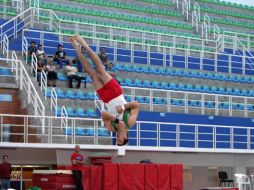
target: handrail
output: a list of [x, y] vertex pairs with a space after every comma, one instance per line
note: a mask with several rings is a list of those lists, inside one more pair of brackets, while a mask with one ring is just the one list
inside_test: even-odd
[[[58, 110], [57, 105], [57, 94], [54, 87], [53, 89], [52, 87], [51, 92], [51, 101], [50, 99], [51, 105], [51, 111], [54, 110], [55, 110], [55, 116], [57, 116], [57, 110], [58, 112], [57, 108]], [[46, 97], [46, 94], [45, 95]]]
[[[37, 116], [45, 116], [45, 108], [31, 80], [21, 60], [16, 59], [17, 57], [16, 53], [13, 50], [12, 55], [12, 59], [9, 59], [8, 61], [11, 61], [12, 65], [11, 68], [16, 69], [16, 80], [19, 85], [19, 87], [22, 91], [23, 89], [25, 90], [27, 94], [28, 102], [32, 104], [34, 109], [34, 115]], [[45, 123], [44, 119], [41, 119], [42, 128], [43, 134], [45, 131]], [[1, 58], [0, 60], [6, 60], [8, 59]]]
[[66, 130], [66, 136], [65, 137], [67, 141], [68, 135], [68, 114], [66, 110], [65, 106], [62, 106], [61, 111], [61, 129]]
[[[170, 151], [174, 150], [179, 152], [183, 151], [196, 152], [224, 152], [233, 153], [237, 152], [246, 153], [253, 153], [254, 137], [254, 129], [248, 126], [238, 126], [220, 125], [202, 124], [198, 123], [170, 122], [138, 121], [136, 122], [137, 127], [129, 130], [138, 135], [130, 135], [129, 137], [134, 143], [130, 146], [126, 145], [126, 149], [131, 150], [144, 150], [148, 147], [144, 147], [140, 144], [145, 144], [144, 140], [147, 141], [151, 140], [157, 143], [149, 147], [149, 150], [164, 151]], [[59, 142], [55, 143], [52, 143], [52, 139], [56, 137], [61, 137], [65, 146], [68, 144], [75, 144], [76, 140], [81, 138], [94, 139], [92, 146], [95, 145], [99, 148], [103, 149], [116, 146], [112, 144], [112, 139], [116, 138], [111, 135], [103, 137], [96, 132], [93, 136], [76, 136], [74, 134], [80, 122], [87, 124], [93, 122], [94, 131], [102, 119], [82, 118], [63, 117], [26, 115], [4, 114], [0, 114], [0, 129], [2, 132], [4, 124], [16, 125], [13, 123], [9, 123], [4, 118], [22, 118], [23, 123], [20, 123], [18, 126], [21, 132], [18, 133], [8, 132], [4, 134], [24, 136], [24, 142], [16, 143], [8, 142], [8, 147], [15, 143], [20, 145], [29, 143], [28, 137], [33, 135], [39, 138], [43, 137], [49, 139], [44, 143], [37, 143], [38, 146], [44, 145], [57, 146]], [[27, 121], [31, 121], [30, 127], [35, 129], [41, 127], [41, 126], [33, 122], [39, 118], [48, 121], [47, 129], [49, 133], [44, 134], [37, 130], [37, 133], [30, 133], [27, 129]], [[59, 125], [55, 125], [60, 121], [64, 121], [62, 129], [66, 130], [68, 128], [63, 128], [68, 123], [72, 123], [72, 135], [64, 134]], [[110, 143], [108, 145], [104, 144], [98, 144], [98, 138], [108, 139]], [[146, 137], [143, 132], [148, 132], [151, 134], [155, 134], [154, 137]], [[175, 144], [166, 146], [161, 143], [164, 142], [172, 142]], [[223, 148], [218, 147], [217, 144], [223, 144], [224, 142], [227, 147]], [[205, 148], [201, 145], [203, 143], [207, 143], [210, 147]], [[150, 128], [142, 129], [142, 126], [149, 124]], [[1, 133], [0, 142], [2, 145], [3, 141], [3, 133]], [[188, 143], [188, 148], [184, 148], [187, 146], [181, 144], [183, 141]], [[219, 140], [225, 136], [227, 136], [229, 140]], [[62, 133], [53, 133], [52, 130], [57, 131]], [[245, 147], [240, 149], [237, 145], [238, 145]], [[64, 140], [69, 137], [70, 141]], [[186, 127], [188, 127], [188, 131], [186, 131]], [[172, 134], [167, 136], [164, 134]], [[202, 135], [202, 139], [198, 138]], [[242, 136], [241, 140], [238, 139]], [[185, 138], [187, 134], [188, 138]]]
[[34, 75], [37, 81], [37, 76], [38, 62], [37, 57], [34, 52], [33, 54], [32, 52], [31, 61], [31, 73], [34, 74]]
[[7, 59], [7, 63], [8, 62], [9, 56], [9, 40], [6, 34], [4, 34], [3, 39], [3, 52], [2, 50], [3, 55], [5, 55]]
[[[47, 76], [44, 70], [42, 70], [41, 75], [41, 91], [45, 93], [47, 92]], [[46, 99], [47, 95], [46, 97], [45, 95], [45, 101]]]
[[[24, 56], [26, 61], [26, 64], [28, 64], [28, 43], [26, 39], [26, 37], [22, 37], [22, 56]], [[24, 36], [24, 35], [25, 34], [21, 35]], [[24, 32], [23, 30], [22, 32]]]

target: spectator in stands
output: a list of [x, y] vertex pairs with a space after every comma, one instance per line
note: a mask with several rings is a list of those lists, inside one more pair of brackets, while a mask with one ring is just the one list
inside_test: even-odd
[[32, 58], [32, 54], [35, 53], [36, 55], [37, 49], [35, 45], [35, 42], [33, 41], [31, 41], [31, 43], [28, 49], [28, 63], [31, 63]]
[[106, 71], [114, 78], [116, 78], [116, 69], [114, 67], [113, 63], [110, 62], [106, 68]]
[[42, 60], [38, 60], [37, 71], [37, 80], [39, 84], [40, 87], [41, 83], [41, 74], [44, 69], [45, 72], [45, 66], [46, 65], [42, 64]]
[[104, 47], [101, 49], [101, 53], [98, 54], [99, 57], [103, 65], [106, 67], [108, 62], [108, 57], [106, 53], [106, 49]]
[[84, 164], [83, 160], [84, 160], [83, 156], [80, 152], [80, 146], [78, 145], [76, 145], [74, 151], [71, 156], [71, 160], [73, 171], [72, 170], [75, 179], [76, 181], [77, 186], [77, 190], [83, 190], [82, 177], [83, 176], [82, 171], [82, 165]]
[[68, 64], [69, 60], [67, 59], [66, 58], [66, 53], [63, 49], [63, 47], [60, 43], [58, 46], [58, 50], [56, 51], [54, 61], [56, 61], [59, 65], [61, 70], [63, 67], [63, 63]]
[[51, 59], [49, 59], [49, 63], [46, 68], [47, 72], [48, 82], [48, 84], [46, 85], [51, 86], [51, 84], [52, 82], [52, 86], [55, 87], [56, 87], [56, 81], [57, 77], [56, 68], [54, 64], [53, 65], [53, 60]]
[[0, 186], [1, 188], [0, 189], [6, 189], [6, 190], [10, 188], [10, 181], [11, 169], [11, 165], [8, 161], [8, 157], [9, 156], [5, 155], [3, 157], [3, 162], [4, 163], [0, 164], [0, 172], [1, 186]]
[[79, 77], [77, 74], [78, 71], [76, 67], [72, 65], [72, 61], [70, 60], [69, 59], [69, 63], [66, 67], [66, 70], [69, 82], [69, 88], [72, 88], [72, 83], [73, 79], [77, 80], [78, 82], [77, 86], [76, 87], [77, 89], [80, 88], [80, 84], [81, 84], [82, 77]]
[[40, 44], [39, 43], [38, 48], [36, 53], [38, 61], [40, 58], [42, 60], [42, 64], [47, 64], [47, 59], [45, 53], [42, 49], [42, 45]]

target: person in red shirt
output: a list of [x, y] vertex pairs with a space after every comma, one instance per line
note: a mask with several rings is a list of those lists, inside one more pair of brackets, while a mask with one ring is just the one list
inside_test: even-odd
[[77, 190], [83, 190], [82, 177], [83, 176], [82, 171], [82, 165], [85, 163], [83, 162], [84, 158], [83, 156], [80, 152], [80, 146], [78, 145], [76, 145], [74, 151], [71, 156], [72, 167], [73, 169], [73, 174], [77, 184]]
[[1, 185], [1, 189], [9, 189], [10, 187], [10, 181], [11, 169], [11, 165], [8, 161], [8, 157], [9, 156], [5, 155], [3, 157], [3, 162], [4, 163], [0, 164], [0, 173]]

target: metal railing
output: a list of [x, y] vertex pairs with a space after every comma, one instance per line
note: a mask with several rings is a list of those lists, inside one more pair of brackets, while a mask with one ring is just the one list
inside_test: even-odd
[[37, 71], [38, 67], [38, 62], [37, 57], [34, 52], [33, 54], [32, 52], [31, 61], [31, 75], [32, 73], [37, 80], [37, 75], [38, 69]]
[[[15, 77], [20, 89], [25, 91], [27, 94], [27, 100], [30, 105], [31, 103], [34, 109], [34, 115], [37, 116], [45, 116], [45, 108], [29, 76], [22, 62], [23, 61], [18, 60], [16, 54], [13, 50], [12, 55], [12, 59], [2, 59], [1, 57], [1, 60], [8, 61], [12, 62], [11, 69], [16, 72]], [[42, 125], [42, 131], [44, 131], [44, 122], [43, 120], [41, 121]]]
[[[136, 125], [131, 129], [129, 131], [129, 145], [126, 145], [126, 149], [130, 150], [138, 148], [140, 150], [148, 149], [147, 145], [149, 144], [149, 150], [164, 151], [173, 151], [171, 150], [179, 151], [200, 152], [214, 152], [247, 153], [254, 152], [254, 129], [250, 127], [240, 126], [210, 125], [191, 123], [154, 122], [146, 121], [137, 121]], [[16, 115], [0, 114], [0, 133], [1, 144], [9, 140], [8, 145], [15, 143], [24, 144], [29, 143], [31, 144], [36, 143], [39, 147], [43, 142], [44, 146], [51, 145], [57, 145], [60, 143], [64, 145], [69, 144], [74, 144], [79, 141], [79, 143], [82, 144], [96, 145], [102, 149], [113, 147], [116, 147], [112, 140], [115, 138], [112, 133], [108, 133], [104, 136], [101, 136], [98, 129], [102, 121], [99, 119], [64, 118], [69, 125], [59, 125], [63, 118], [47, 116]], [[35, 122], [39, 118], [43, 118], [45, 121], [45, 133], [40, 132], [41, 125]], [[10, 142], [10, 138], [6, 139], [7, 135], [8, 137], [17, 137], [12, 139], [21, 139], [14, 142]], [[86, 133], [89, 127], [93, 129], [93, 134]], [[8, 131], [4, 129], [7, 124], [12, 130]], [[71, 129], [67, 135], [65, 133], [62, 129], [66, 130], [67, 134], [67, 127]], [[86, 131], [82, 134], [76, 133], [80, 129]], [[13, 122], [6, 122], [7, 119]], [[12, 120], [9, 118], [15, 118], [16, 120]], [[15, 123], [17, 119], [20, 122]], [[108, 138], [108, 142], [104, 140]], [[80, 143], [81, 139], [84, 143]], [[66, 142], [66, 135], [68, 140]]]
[[[56, 117], [57, 115], [57, 110], [58, 112], [57, 107], [57, 94], [54, 87], [53, 89], [52, 87], [51, 92], [51, 101], [50, 99], [51, 105], [51, 111], [54, 110], [55, 114]], [[45, 90], [45, 94], [46, 96], [46, 92]]]
[[3, 44], [2, 48], [3, 46], [2, 51], [3, 55], [6, 56], [7, 60], [8, 63], [9, 55], [9, 41], [7, 36], [6, 33], [3, 37]]

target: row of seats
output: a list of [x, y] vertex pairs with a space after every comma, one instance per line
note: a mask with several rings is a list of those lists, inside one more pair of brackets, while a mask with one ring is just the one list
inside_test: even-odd
[[238, 18], [242, 18], [247, 19], [254, 20], [254, 15], [245, 14], [234, 11], [219, 9], [206, 6], [201, 6], [200, 8], [201, 12], [205, 12], [212, 13], [218, 15], [222, 15], [234, 17]]
[[[58, 98], [62, 99], [67, 98], [73, 99], [88, 100], [94, 100], [95, 96], [94, 92], [91, 91], [85, 92], [81, 90], [75, 91], [73, 89], [69, 89], [66, 91], [61, 90], [63, 89], [57, 88], [55, 90]], [[46, 96], [50, 98], [51, 96], [51, 88], [47, 88], [47, 89], [45, 93]]]
[[144, 88], [164, 89], [167, 90], [188, 91], [192, 92], [209, 93], [218, 94], [229, 95], [244, 96], [248, 96], [253, 97], [254, 95], [254, 90], [231, 88], [218, 87], [214, 86], [203, 85], [195, 84], [197, 85], [179, 83], [169, 82], [170, 83], [164, 82], [152, 81], [146, 80], [142, 80], [144, 81], [137, 79], [133, 80], [129, 78], [121, 79], [123, 78], [117, 77], [117, 79], [121, 86], [126, 86]]
[[166, 75], [173, 76], [190, 77], [208, 79], [212, 80], [227, 81], [235, 82], [248, 83], [254, 83], [254, 76], [243, 75], [239, 75], [227, 74], [223, 73], [223, 74], [206, 71], [198, 70], [189, 70], [185, 69], [185, 70], [175, 68], [165, 67], [157, 67], [151, 66], [149, 67], [145, 65], [133, 64], [135, 65], [127, 64], [115, 64], [115, 69], [119, 71], [132, 72], [140, 73], [153, 74]]
[[87, 9], [79, 7], [73, 7], [55, 4], [49, 4], [45, 3], [39, 6], [42, 8], [58, 11], [76, 13], [74, 14], [84, 15], [95, 16], [103, 18], [107, 18], [111, 19], [122, 20], [132, 22], [148, 24], [164, 26], [173, 28], [177, 28], [187, 30], [192, 30], [192, 28], [191, 24], [169, 20], [159, 19], [160, 18], [142, 16], [126, 14], [118, 12], [103, 11], [97, 10]]
[[[146, 13], [148, 13], [165, 16], [179, 17], [183, 17], [182, 16], [179, 11], [170, 10], [164, 9], [160, 9], [152, 7], [138, 6], [139, 5], [130, 4], [119, 2], [114, 2], [98, 0], [71, 0], [69, 1], [74, 1], [86, 4], [92, 4], [97, 6], [108, 7], [112, 7], [114, 8], [128, 10]], [[171, 5], [171, 3], [168, 3], [168, 5]]]
[[[97, 118], [98, 116], [97, 110], [96, 110], [93, 108], [89, 108], [85, 109], [80, 107], [76, 108], [73, 108], [68, 106], [67, 108], [66, 106], [66, 110], [68, 117], [88, 117]], [[63, 110], [59, 107], [57, 107], [55, 111], [56, 115], [60, 117], [61, 116], [61, 112]]]
[[[177, 98], [170, 99], [170, 101], [169, 103], [167, 98], [158, 97], [154, 97], [156, 98], [153, 98], [153, 104], [158, 105], [169, 105], [169, 104], [173, 106], [184, 106], [186, 105], [185, 100], [181, 99], [175, 99]], [[200, 100], [188, 100], [187, 105], [187, 106], [192, 107], [202, 108], [202, 101]], [[136, 95], [135, 100], [142, 104], [150, 104], [150, 97], [146, 96], [137, 96]], [[210, 109], [212, 109], [216, 108], [216, 103], [213, 101], [205, 101], [204, 103], [204, 107]], [[232, 109], [235, 110], [244, 110], [244, 104], [234, 102], [236, 103], [232, 103]], [[230, 107], [230, 104], [227, 102], [219, 102], [218, 104], [218, 108], [221, 109], [227, 109], [227, 111]], [[254, 109], [254, 104], [247, 104], [247, 110], [249, 111], [253, 111]], [[129, 101], [131, 100], [131, 96], [125, 96], [126, 100]]]
[[[94, 127], [90, 126], [92, 127], [83, 128], [85, 127], [76, 127], [75, 130], [75, 135], [80, 136], [93, 136], [95, 135], [95, 131]], [[97, 129], [97, 134], [98, 136], [105, 137], [110, 136], [110, 135], [107, 129], [102, 127], [101, 127]], [[64, 135], [73, 135], [73, 131], [71, 127], [67, 127], [69, 128], [64, 128]]]
[[228, 1], [216, 0], [199, 0], [203, 2], [210, 3], [220, 5], [227, 7], [242, 8], [240, 9], [249, 10], [254, 10], [254, 6], [249, 5], [245, 5], [237, 3], [233, 3]]

